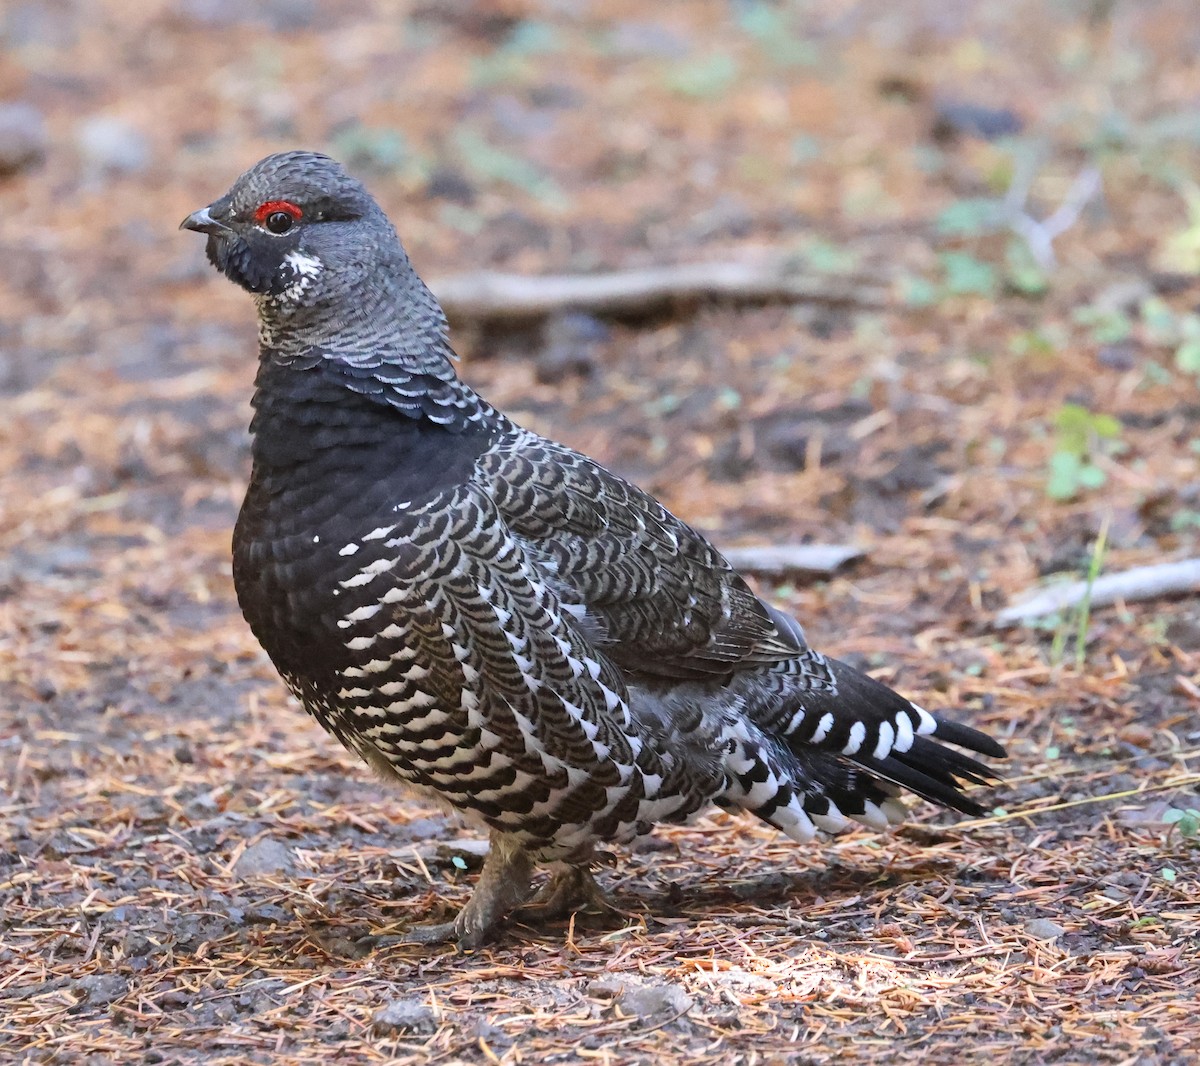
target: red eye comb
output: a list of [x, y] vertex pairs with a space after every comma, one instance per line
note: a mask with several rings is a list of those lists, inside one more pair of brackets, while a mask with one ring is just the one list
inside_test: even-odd
[[271, 200], [263, 203], [254, 211], [254, 221], [261, 223], [272, 214], [280, 212], [290, 215], [293, 219], [298, 220], [302, 217], [303, 211], [292, 202], [284, 200]]

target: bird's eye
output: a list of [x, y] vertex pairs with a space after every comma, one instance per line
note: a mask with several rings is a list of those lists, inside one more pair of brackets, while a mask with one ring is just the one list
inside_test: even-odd
[[299, 207], [289, 201], [280, 200], [263, 202], [254, 212], [255, 221], [272, 233], [277, 235], [287, 233], [302, 216], [302, 212]]

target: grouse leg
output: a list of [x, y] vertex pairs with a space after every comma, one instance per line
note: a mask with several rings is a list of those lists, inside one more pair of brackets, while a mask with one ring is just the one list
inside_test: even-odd
[[535, 924], [544, 921], [564, 918], [575, 912], [588, 909], [609, 913], [620, 913], [596, 882], [588, 865], [563, 865], [553, 872], [550, 879], [528, 902], [513, 913], [512, 917], [527, 924]]
[[531, 856], [516, 839], [494, 831], [490, 838], [490, 848], [477, 885], [468, 902], [452, 922], [415, 927], [398, 939], [402, 943], [435, 945], [456, 941], [461, 949], [472, 950], [484, 943], [499, 922], [529, 897], [534, 864]]

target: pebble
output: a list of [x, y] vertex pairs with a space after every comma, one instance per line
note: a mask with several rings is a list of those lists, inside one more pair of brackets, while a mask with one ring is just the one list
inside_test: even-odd
[[611, 998], [623, 1013], [645, 1019], [664, 1014], [683, 1015], [691, 1009], [694, 1001], [680, 986], [665, 982], [649, 983], [645, 984], [628, 979], [617, 980], [601, 979], [591, 983], [587, 988], [588, 995], [604, 998]]
[[438, 1020], [432, 1008], [424, 1001], [414, 998], [394, 1000], [379, 1008], [372, 1017], [372, 1029], [376, 1035], [390, 1035], [398, 1033], [433, 1033], [438, 1027]]
[[317, 0], [262, 0], [255, 4], [247, 4], [238, 0], [182, 0], [181, 9], [185, 16], [201, 24], [215, 27], [238, 26], [255, 23], [267, 25], [273, 31], [283, 33], [307, 29], [313, 25], [318, 12]]
[[240, 878], [275, 874], [290, 871], [293, 866], [293, 858], [291, 849], [280, 841], [267, 837], [248, 847], [234, 864], [233, 873]]
[[48, 136], [41, 113], [31, 105], [19, 102], [0, 105], [0, 177], [13, 175], [36, 166], [44, 159], [48, 145]]
[[80, 978], [77, 985], [81, 990], [86, 990], [86, 1002], [93, 1006], [101, 1006], [109, 1004], [124, 996], [128, 990], [128, 983], [126, 979], [118, 975], [110, 974], [94, 974]]
[[933, 132], [934, 138], [940, 141], [950, 140], [958, 136], [968, 136], [989, 141], [1020, 133], [1024, 125], [1022, 119], [1013, 111], [1007, 108], [998, 108], [966, 102], [952, 101], [941, 101], [936, 105]]
[[134, 173], [144, 170], [150, 163], [150, 149], [148, 141], [140, 131], [124, 120], [109, 116], [96, 116], [82, 122], [78, 131], [78, 145], [87, 164], [95, 170], [112, 173]]
[[571, 376], [587, 377], [595, 373], [599, 365], [599, 352], [610, 336], [610, 331], [602, 321], [588, 314], [577, 312], [569, 312], [553, 316], [545, 326], [544, 341], [535, 363], [535, 377], [540, 384], [556, 384]]
[[1066, 932], [1065, 928], [1049, 919], [1043, 918], [1038, 918], [1026, 922], [1024, 928], [1027, 933], [1037, 939], [1044, 940], [1050, 940], [1062, 935]]

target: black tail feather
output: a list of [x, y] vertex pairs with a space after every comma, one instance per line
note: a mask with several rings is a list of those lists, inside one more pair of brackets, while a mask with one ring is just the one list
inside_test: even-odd
[[[882, 761], [869, 756], [852, 760], [873, 775], [896, 784], [929, 801], [971, 815], [980, 815], [986, 809], [960, 792], [961, 783], [957, 778], [966, 774], [954, 772], [944, 766], [940, 766], [929, 757], [918, 762], [894, 753]], [[977, 783], [986, 783], [986, 768], [965, 757], [958, 757], [974, 764], [980, 772], [968, 778]], [[936, 753], [933, 758], [956, 754], [931, 743], [929, 747]]]
[[[832, 658], [828, 662], [837, 686], [833, 691], [813, 691], [805, 694], [805, 714], [794, 729], [780, 738], [799, 758], [816, 750], [829, 753], [845, 765], [857, 767], [881, 781], [890, 782], [931, 802], [971, 815], [981, 815], [986, 808], [962, 794], [963, 784], [990, 785], [1003, 780], [993, 769], [947, 744], [990, 758], [1007, 758], [1004, 746], [982, 732], [919, 709], [889, 687]], [[911, 726], [911, 736], [900, 737], [900, 725]], [[880, 744], [881, 729], [887, 730]], [[860, 731], [855, 745], [854, 730]]]
[[936, 738], [940, 741], [945, 741], [989, 757], [1002, 759], [1007, 758], [1006, 749], [994, 739], [978, 730], [949, 720], [935, 713], [934, 718], [937, 723]]

